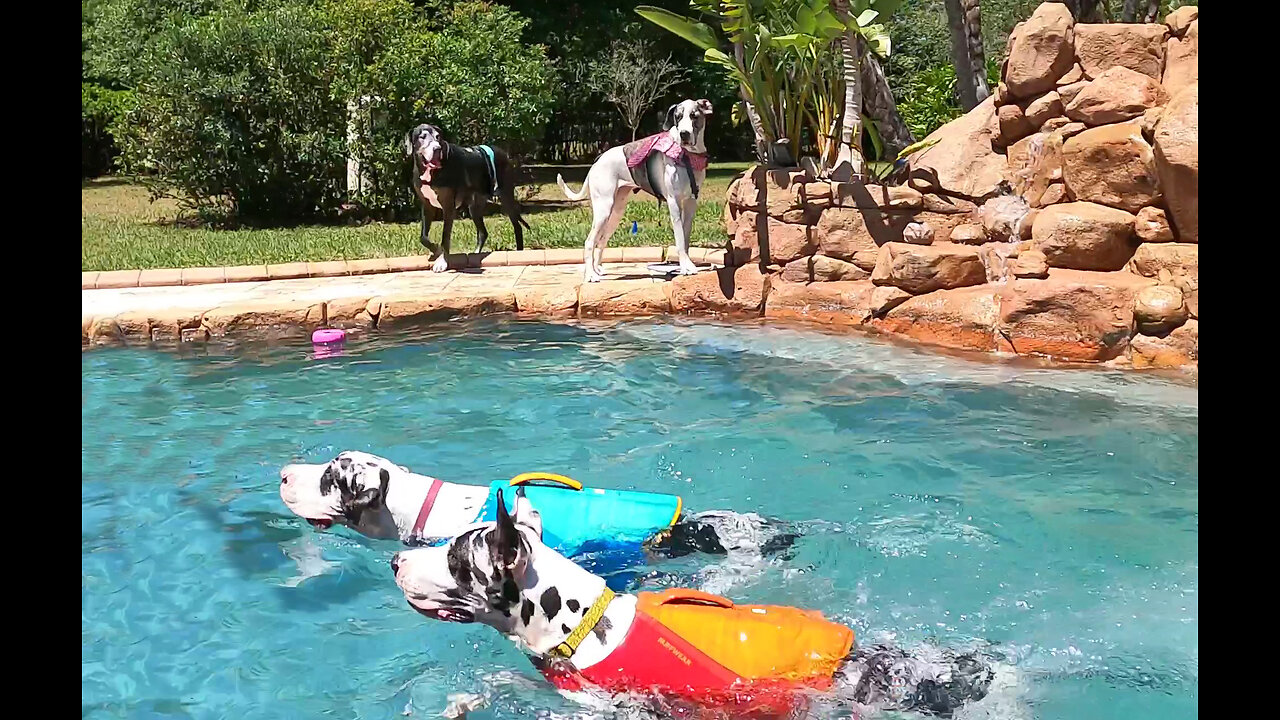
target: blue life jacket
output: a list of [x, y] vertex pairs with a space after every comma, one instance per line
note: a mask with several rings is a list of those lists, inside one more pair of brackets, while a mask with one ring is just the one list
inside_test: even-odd
[[[512, 485], [520, 488], [529, 502], [540, 513], [543, 529], [542, 540], [548, 546], [575, 560], [597, 574], [606, 576], [642, 561], [644, 544], [669, 530], [678, 521], [683, 500], [677, 495], [583, 487], [580, 483], [565, 477], [548, 473], [526, 473], [510, 480], [494, 482], [475, 522], [491, 522], [497, 520], [497, 489], [503, 488], [508, 511], [514, 514], [516, 493], [510, 492]], [[547, 485], [536, 481], [551, 481]]]

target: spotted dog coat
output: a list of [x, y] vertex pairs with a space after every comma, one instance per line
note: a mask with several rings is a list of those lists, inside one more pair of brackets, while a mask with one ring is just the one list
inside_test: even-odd
[[[487, 488], [448, 483], [415, 473], [382, 457], [360, 451], [344, 451], [326, 464], [290, 464], [281, 469], [280, 495], [287, 507], [315, 527], [324, 529], [336, 524], [347, 526], [368, 537], [383, 539], [398, 539], [407, 544], [417, 544], [425, 539], [451, 537], [459, 532], [476, 517], [488, 493]], [[433, 483], [440, 483], [436, 504], [442, 511], [432, 513], [416, 534], [413, 527]]]

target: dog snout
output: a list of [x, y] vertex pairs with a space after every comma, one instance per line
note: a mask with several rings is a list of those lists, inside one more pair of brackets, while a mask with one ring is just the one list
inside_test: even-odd
[[398, 575], [399, 568], [400, 564], [400, 553], [396, 553], [391, 560], [390, 564], [394, 574]]
[[290, 471], [286, 468], [280, 471], [281, 485], [287, 485], [292, 478]]
[[689, 142], [691, 139], [692, 133], [688, 131], [680, 131], [680, 135], [682, 142]]

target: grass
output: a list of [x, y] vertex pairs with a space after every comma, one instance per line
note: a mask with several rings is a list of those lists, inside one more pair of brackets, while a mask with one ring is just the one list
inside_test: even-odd
[[[360, 226], [301, 226], [289, 228], [223, 230], [179, 227], [171, 223], [179, 213], [175, 202], [162, 200], [152, 203], [143, 187], [120, 178], [99, 178], [82, 184], [82, 271], [262, 264], [406, 256], [427, 253], [418, 241], [419, 223], [371, 223]], [[557, 172], [562, 172], [575, 190], [585, 177], [588, 166], [530, 166], [529, 199], [523, 202], [524, 215], [530, 226], [525, 232], [525, 249], [581, 247], [592, 224], [589, 202], [568, 203], [554, 181]], [[726, 238], [722, 223], [723, 205], [728, 184], [748, 163], [720, 163], [709, 166], [693, 228], [692, 246], [722, 247]], [[674, 244], [668, 212], [651, 197], [643, 194], [633, 197], [609, 246], [662, 246]], [[489, 250], [516, 249], [510, 222], [493, 209], [486, 216]], [[468, 218], [454, 222], [452, 251], [467, 252], [475, 249], [475, 227]], [[438, 221], [431, 226], [432, 240], [439, 243], [442, 226]], [[638, 235], [629, 233], [633, 220], [638, 224]]]

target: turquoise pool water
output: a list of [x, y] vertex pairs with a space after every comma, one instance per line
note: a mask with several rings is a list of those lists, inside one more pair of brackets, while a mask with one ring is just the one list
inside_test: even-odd
[[492, 704], [471, 718], [547, 717], [575, 709], [549, 689], [515, 648], [488, 627], [430, 623], [407, 608], [387, 565], [397, 546], [337, 530], [319, 534], [287, 513], [278, 496], [278, 467], [290, 461], [324, 461], [343, 449], [366, 449], [442, 479], [485, 483], [532, 469], [550, 469], [605, 487], [679, 492], [689, 508], [753, 511], [797, 524], [802, 533], [791, 560], [748, 563], [691, 556], [652, 567], [737, 599], [815, 607], [854, 627], [860, 639], [890, 638], [902, 645], [988, 643], [1015, 672], [1016, 681], [980, 710], [994, 717], [1163, 719], [1196, 717], [1198, 670], [1198, 405], [1196, 388], [1139, 374], [1021, 368], [939, 356], [863, 337], [702, 322], [641, 322], [595, 327], [485, 320], [351, 344], [345, 357], [314, 359], [307, 344], [86, 352], [82, 361], [82, 698], [84, 718], [434, 718], [453, 692], [485, 693]]

